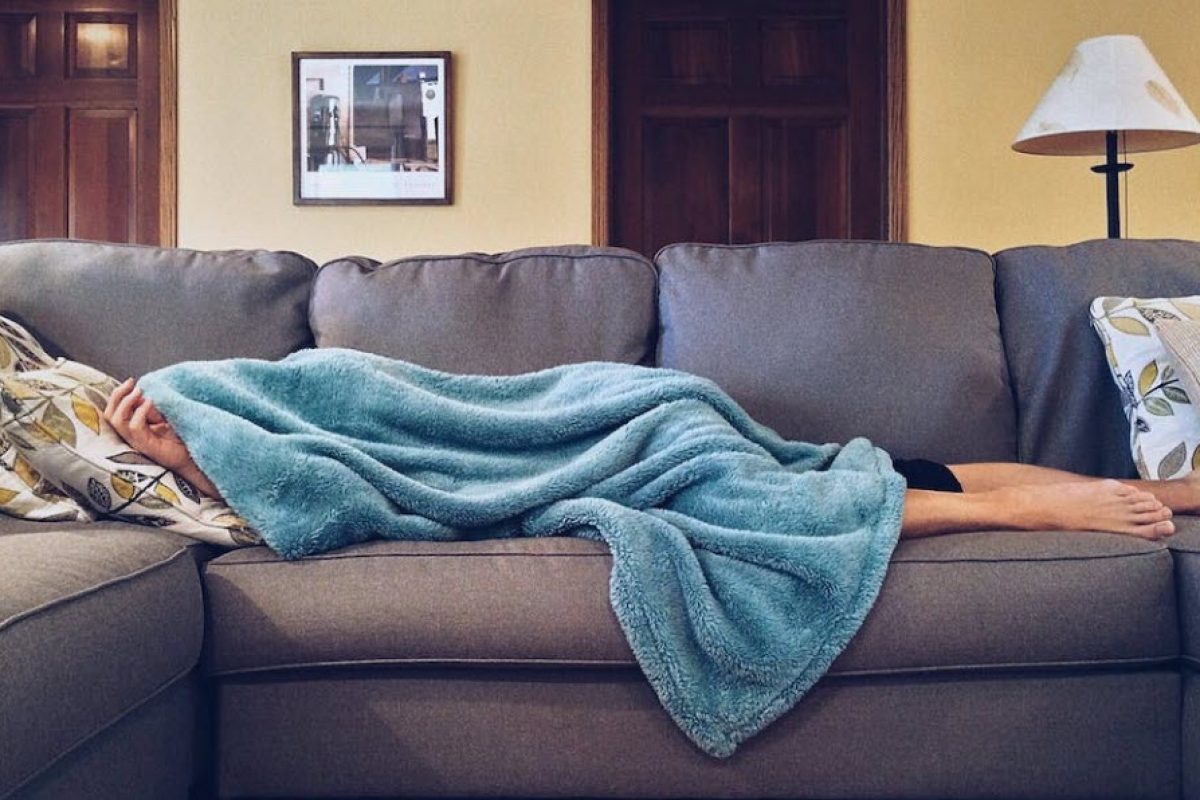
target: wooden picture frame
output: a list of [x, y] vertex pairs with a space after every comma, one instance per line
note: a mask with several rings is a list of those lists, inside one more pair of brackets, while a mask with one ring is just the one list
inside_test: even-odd
[[452, 102], [451, 53], [446, 51], [421, 52], [292, 52], [293, 128], [293, 202], [297, 205], [444, 205], [452, 203]]

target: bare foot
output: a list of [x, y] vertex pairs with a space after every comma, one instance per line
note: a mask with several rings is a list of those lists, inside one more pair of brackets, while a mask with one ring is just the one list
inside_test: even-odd
[[1006, 503], [1018, 525], [1031, 529], [1090, 530], [1126, 534], [1157, 541], [1173, 534], [1176, 528], [1171, 521], [1172, 511], [1152, 494], [1115, 480], [1102, 480], [1046, 485], [1027, 485], [996, 489], [997, 498]]
[[1141, 480], [1125, 481], [1134, 488], [1152, 494], [1176, 514], [1195, 515], [1200, 513], [1200, 471], [1195, 471], [1180, 479], [1158, 480]]

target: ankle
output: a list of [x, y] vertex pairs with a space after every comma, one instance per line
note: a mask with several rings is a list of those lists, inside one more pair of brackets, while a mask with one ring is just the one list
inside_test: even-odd
[[979, 497], [986, 502], [987, 512], [992, 516], [997, 527], [1026, 531], [1041, 530], [1054, 527], [1055, 521], [1052, 507], [1046, 504], [1038, 487], [1026, 485], [1016, 485], [997, 488], [987, 492], [979, 493]]

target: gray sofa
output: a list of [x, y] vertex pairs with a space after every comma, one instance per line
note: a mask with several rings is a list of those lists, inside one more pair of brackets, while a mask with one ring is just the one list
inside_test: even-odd
[[[288, 564], [261, 547], [222, 553], [169, 534], [116, 523], [76, 525], [0, 520], [0, 798], [367, 797], [1200, 798], [1200, 523], [1185, 519], [1167, 544], [1103, 534], [998, 531], [906, 541], [899, 546], [877, 605], [827, 677], [794, 709], [726, 761], [707, 758], [675, 729], [639, 673], [608, 605], [609, 556], [598, 543], [573, 539], [442, 544], [375, 542]], [[0, 312], [25, 322], [52, 350], [125, 377], [183, 359], [281, 355], [306, 346], [352, 346], [455, 371], [506, 373], [592, 358], [671, 366], [712, 377], [760, 419], [792, 437], [825, 442], [865, 434], [895, 454], [953, 461], [1017, 459], [1098, 474], [1131, 476], [1125, 421], [1084, 311], [1095, 294], [1200, 294], [1200, 243], [1101, 241], [1060, 248], [1030, 247], [989, 254], [965, 249], [850, 242], [665, 248], [653, 263], [626, 251], [574, 247], [379, 263], [351, 257], [321, 267], [290, 252], [201, 252], [67, 242], [0, 244]]]

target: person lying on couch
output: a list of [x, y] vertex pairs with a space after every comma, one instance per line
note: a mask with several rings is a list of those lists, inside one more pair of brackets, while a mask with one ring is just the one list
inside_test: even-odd
[[[1157, 541], [1174, 534], [1173, 513], [1193, 514], [1200, 510], [1200, 480], [1196, 477], [1162, 481], [1099, 479], [1045, 467], [1015, 463], [979, 463], [946, 465], [922, 459], [894, 460], [893, 465], [907, 482], [900, 536], [913, 537], [993, 529], [1046, 530], [1078, 530], [1120, 533]], [[211, 497], [221, 499], [220, 491], [192, 459], [186, 444], [131, 377], [118, 386], [109, 399], [103, 416], [131, 447], [186, 478]]]
[[[611, 608], [641, 669], [671, 718], [705, 753], [722, 758], [795, 704], [826, 671], [860, 628], [881, 590], [899, 538], [991, 529], [1098, 531], [1156, 540], [1173, 534], [1172, 512], [1194, 513], [1200, 505], [1200, 484], [1191, 478], [1161, 482], [1099, 480], [1015, 463], [954, 465], [895, 460], [864, 438], [823, 446], [788, 440], [753, 419], [711, 380], [684, 372], [608, 362], [572, 364], [511, 376], [458, 375], [350, 349], [312, 348], [276, 361], [241, 359], [181, 362], [121, 383], [93, 368], [61, 359], [31, 358], [33, 368], [0, 376], [0, 428], [8, 439], [13, 488], [77, 503], [83, 517], [151, 526], [222, 546], [267, 545], [284, 559], [300, 559], [377, 540], [431, 542], [560, 536], [602, 541], [611, 555], [608, 591]], [[553, 614], [558, 600], [550, 591], [521, 599]]]
[[[605, 362], [574, 364], [513, 376], [456, 375], [358, 351], [319, 348], [297, 352], [278, 362], [244, 359], [176, 364], [114, 387], [102, 409], [109, 427], [136, 451], [119, 454], [128, 459], [147, 457], [175, 472], [174, 486], [190, 485], [226, 503], [277, 554], [294, 560], [378, 539], [439, 541], [564, 536], [602, 541], [612, 555], [608, 599], [637, 662], [668, 714], [688, 737], [711, 756], [724, 757], [800, 700], [854, 637], [881, 591], [898, 538], [990, 529], [1103, 531], [1156, 540], [1173, 534], [1172, 512], [1196, 512], [1200, 486], [1191, 479], [1154, 483], [1100, 480], [1017, 464], [943, 465], [897, 461], [863, 438], [825, 446], [789, 441], [754, 420], [712, 381], [684, 372]], [[110, 480], [124, 512], [167, 478], [151, 469], [133, 491], [117, 473]], [[527, 599], [553, 613], [556, 597], [543, 592]], [[88, 482], [88, 491], [108, 500], [106, 487]]]

